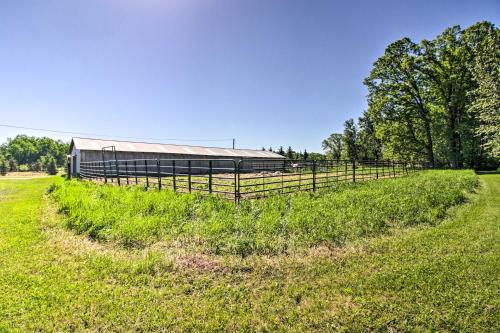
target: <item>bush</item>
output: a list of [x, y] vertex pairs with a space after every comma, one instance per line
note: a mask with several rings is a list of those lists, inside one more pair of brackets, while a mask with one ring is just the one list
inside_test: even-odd
[[18, 168], [17, 163], [14, 159], [10, 159], [9, 162], [9, 170], [10, 172], [14, 172], [17, 171]]
[[30, 166], [27, 164], [22, 164], [17, 167], [17, 171], [24, 172], [26, 172], [30, 170]]
[[334, 246], [355, 238], [380, 233], [393, 226], [398, 227], [425, 223], [432, 224], [444, 217], [447, 207], [463, 202], [476, 183], [476, 175], [470, 171], [429, 171], [402, 178], [341, 185], [335, 190], [313, 193], [300, 193], [293, 195], [280, 195], [261, 200], [243, 201], [238, 205], [219, 197], [194, 194], [178, 194], [169, 190], [157, 191], [147, 191], [139, 187], [117, 187], [77, 181], [69, 181], [55, 187], [52, 194], [59, 204], [61, 211], [65, 213], [67, 226], [75, 231], [100, 240], [113, 240], [126, 246], [144, 246], [159, 240], [166, 240], [190, 246], [197, 244], [206, 252], [219, 254], [226, 253], [245, 255], [253, 253], [270, 254], [282, 253], [298, 247], [319, 245]]
[[0, 159], [0, 175], [5, 176], [7, 173], [8, 168], [8, 164], [6, 160], [4, 159]]
[[30, 170], [36, 172], [37, 172], [41, 171], [42, 167], [41, 163], [38, 161], [35, 162], [30, 165]]
[[46, 170], [48, 174], [52, 175], [56, 175], [57, 173], [57, 167], [55, 158], [51, 156], [47, 158], [47, 165]]

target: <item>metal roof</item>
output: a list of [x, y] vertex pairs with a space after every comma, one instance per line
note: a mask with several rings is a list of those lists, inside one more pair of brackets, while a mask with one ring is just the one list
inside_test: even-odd
[[249, 149], [238, 149], [214, 147], [208, 147], [184, 145], [125, 141], [109, 140], [73, 137], [70, 147], [70, 151], [75, 147], [76, 149], [83, 150], [101, 151], [103, 147], [114, 146], [116, 151], [121, 152], [137, 152], [160, 153], [203, 156], [212, 156], [232, 158], [238, 157], [249, 158], [285, 158], [282, 156], [273, 152]]

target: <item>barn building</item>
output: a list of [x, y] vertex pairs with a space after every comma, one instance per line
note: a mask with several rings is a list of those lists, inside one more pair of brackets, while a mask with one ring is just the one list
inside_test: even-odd
[[116, 153], [116, 159], [121, 160], [168, 159], [231, 159], [235, 160], [248, 159], [256, 160], [283, 159], [285, 157], [273, 152], [249, 149], [238, 149], [184, 145], [140, 142], [109, 140], [73, 137], [70, 146], [70, 167], [71, 173], [74, 177], [80, 173], [80, 163], [85, 162], [103, 161], [103, 155], [106, 160], [115, 158], [115, 154], [110, 150], [112, 146]]

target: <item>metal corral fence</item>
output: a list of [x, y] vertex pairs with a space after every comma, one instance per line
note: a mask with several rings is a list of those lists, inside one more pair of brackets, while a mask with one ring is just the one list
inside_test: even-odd
[[81, 162], [80, 167], [80, 178], [119, 185], [139, 185], [160, 190], [168, 188], [180, 192], [205, 192], [219, 194], [238, 202], [242, 199], [247, 199], [263, 197], [276, 193], [288, 193], [300, 191], [313, 191], [337, 185], [342, 182], [353, 182], [400, 177], [426, 168], [426, 164], [415, 162], [371, 160], [363, 161], [337, 160], [300, 161], [277, 159], [245, 159], [241, 160], [223, 159], [138, 159], [134, 160], [113, 160], [89, 162]]

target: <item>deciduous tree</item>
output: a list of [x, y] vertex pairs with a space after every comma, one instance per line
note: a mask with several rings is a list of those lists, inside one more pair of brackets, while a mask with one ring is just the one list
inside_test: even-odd
[[343, 149], [343, 139], [342, 134], [338, 133], [332, 133], [327, 139], [323, 140], [322, 145], [323, 149], [326, 153], [328, 157], [336, 160], [340, 160]]
[[358, 151], [357, 146], [357, 129], [353, 119], [348, 119], [344, 124], [344, 132], [342, 137], [343, 139], [343, 145], [346, 158], [351, 159], [357, 159], [357, 155]]

